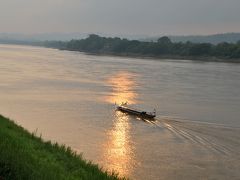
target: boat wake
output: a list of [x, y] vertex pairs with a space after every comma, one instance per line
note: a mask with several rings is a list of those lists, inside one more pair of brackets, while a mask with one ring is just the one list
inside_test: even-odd
[[177, 119], [162, 117], [164, 118], [159, 118], [151, 122], [153, 124], [160, 128], [168, 129], [178, 140], [192, 143], [212, 152], [215, 153], [228, 156], [228, 155], [239, 154], [240, 150], [240, 128], [235, 128], [217, 124], [207, 123], [200, 123], [196, 122]]
[[[129, 132], [131, 136], [137, 135], [134, 140], [130, 141], [134, 146], [137, 153], [141, 153], [139, 157], [146, 156], [148, 160], [148, 162], [157, 164], [152, 169], [153, 172], [159, 172], [158, 176], [164, 177], [161, 179], [235, 179], [239, 179], [240, 151], [240, 128], [226, 126], [226, 125], [210, 123], [197, 122], [184, 119], [169, 117], [158, 117], [153, 120], [144, 119], [131, 115], [119, 112], [119, 115], [125, 117], [132, 128]], [[149, 153], [143, 154], [141, 148], [145, 148]], [[139, 165], [139, 167], [145, 167], [146, 162]], [[164, 174], [167, 170], [171, 173]], [[140, 138], [143, 143], [139, 143]], [[140, 147], [140, 151], [136, 150]]]

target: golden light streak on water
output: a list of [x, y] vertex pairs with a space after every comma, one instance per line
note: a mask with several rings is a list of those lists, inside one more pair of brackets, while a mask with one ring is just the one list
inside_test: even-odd
[[129, 104], [133, 104], [137, 102], [136, 97], [137, 99], [137, 94], [134, 90], [134, 89], [137, 85], [136, 81], [134, 81], [134, 74], [127, 72], [121, 72], [113, 76], [107, 80], [107, 84], [109, 84], [112, 88], [112, 93], [110, 96], [106, 97], [106, 101], [110, 103], [115, 103], [120, 104], [123, 102], [128, 102]]
[[107, 142], [104, 146], [105, 164], [107, 169], [111, 171], [113, 170], [118, 173], [119, 173], [120, 176], [124, 176], [128, 177], [131, 173], [133, 166], [134, 161], [134, 157], [133, 148], [130, 143], [130, 139], [129, 132], [131, 128], [129, 122], [128, 116], [120, 112], [116, 112], [116, 117], [113, 128], [107, 133], [108, 135], [108, 140]]
[[[120, 176], [124, 176], [128, 177], [130, 175], [135, 163], [133, 149], [133, 145], [130, 141], [130, 133], [131, 127], [129, 123], [129, 116], [121, 112], [116, 111], [114, 121], [113, 128], [107, 132], [108, 138], [107, 142], [103, 147], [105, 164], [107, 169], [111, 171], [113, 170], [119, 173]], [[119, 104], [123, 102], [127, 102], [131, 104], [136, 103], [137, 94], [134, 90], [136, 83], [134, 80], [134, 75], [130, 73], [126, 72], [121, 72], [107, 80], [107, 82], [112, 88], [112, 95], [109, 97], [107, 97], [107, 102]]]

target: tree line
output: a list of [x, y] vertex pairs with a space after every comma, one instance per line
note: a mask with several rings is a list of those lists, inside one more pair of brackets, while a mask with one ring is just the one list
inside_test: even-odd
[[190, 57], [214, 57], [228, 59], [236, 59], [240, 58], [240, 40], [236, 43], [227, 43], [225, 42], [215, 45], [208, 43], [176, 42], [174, 43], [166, 36], [159, 38], [157, 42], [144, 42], [136, 40], [132, 40], [122, 39], [117, 37], [113, 38], [109, 37], [108, 38], [99, 36], [94, 34], [90, 34], [88, 38], [79, 40], [73, 40], [65, 42], [61, 41], [48, 41], [44, 42], [43, 46], [57, 48], [65, 50], [80, 51], [92, 53], [101, 53], [108, 54], [125, 55], [154, 56], [159, 57], [163, 56]]

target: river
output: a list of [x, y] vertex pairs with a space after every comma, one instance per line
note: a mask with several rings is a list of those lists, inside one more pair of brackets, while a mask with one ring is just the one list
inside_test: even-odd
[[[45, 139], [65, 144], [71, 147], [85, 158], [98, 164], [105, 169], [118, 172], [120, 176], [124, 176], [134, 179], [239, 179], [240, 175], [240, 85], [240, 64], [233, 63], [206, 62], [182, 60], [160, 60], [120, 57], [89, 55], [82, 53], [37, 47], [10, 45], [0, 45], [0, 114], [15, 120], [19, 124], [30, 131]], [[146, 121], [115, 111], [114, 103], [127, 102], [136, 107], [149, 110], [157, 109], [157, 117], [155, 122]]]

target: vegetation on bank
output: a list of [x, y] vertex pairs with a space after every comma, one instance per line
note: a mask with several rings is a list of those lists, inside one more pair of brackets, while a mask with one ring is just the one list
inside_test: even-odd
[[108, 174], [107, 172], [103, 172], [98, 166], [84, 160], [78, 155], [69, 148], [62, 146], [58, 145], [57, 143], [53, 144], [50, 142], [45, 142], [39, 137], [37, 137], [33, 134], [31, 134], [21, 127], [17, 125], [12, 121], [0, 115], [0, 179], [7, 180], [59, 180], [64, 179], [64, 180], [87, 179], [120, 179], [114, 174]]
[[240, 40], [236, 43], [227, 43], [225, 42], [215, 45], [208, 43], [198, 43], [184, 42], [186, 43], [179, 42], [173, 43], [167, 36], [159, 38], [157, 42], [144, 42], [135, 40], [131, 40], [116, 38], [111, 38], [101, 37], [92, 33], [88, 38], [79, 40], [72, 40], [67, 42], [59, 41], [47, 41], [43, 43], [44, 46], [56, 48], [64, 50], [79, 51], [93, 53], [107, 54], [124, 55], [148, 56], [157, 57], [175, 57], [177, 58], [182, 57], [186, 58], [189, 57], [198, 59], [200, 57], [207, 57], [225, 59], [240, 59]]

